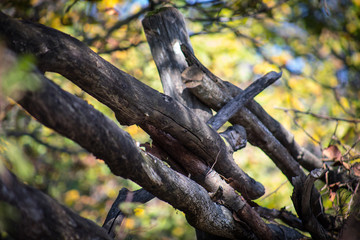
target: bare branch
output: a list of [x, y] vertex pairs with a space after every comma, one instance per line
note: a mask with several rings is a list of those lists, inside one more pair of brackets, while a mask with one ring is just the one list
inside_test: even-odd
[[[170, 134], [190, 150], [211, 165], [215, 162], [219, 153], [218, 161], [215, 168], [219, 173], [228, 178], [232, 178], [242, 188], [237, 188], [253, 200], [264, 194], [264, 187], [241, 171], [228, 153], [221, 149], [226, 149], [225, 144], [217, 132], [210, 128], [189, 109], [177, 101], [152, 89], [133, 77], [118, 69], [100, 57], [79, 41], [56, 30], [44, 26], [26, 22], [21, 22], [10, 18], [4, 14], [0, 13], [0, 33], [4, 34], [7, 45], [15, 51], [22, 53], [33, 53], [37, 58], [37, 63], [41, 71], [51, 71], [60, 73], [113, 110], [119, 122], [126, 125], [138, 124], [141, 128], [144, 124], [149, 124]], [[11, 40], [16, 37], [16, 41]], [[246, 192], [242, 191], [245, 187]]]
[[[132, 180], [142, 186], [148, 191], [185, 213], [190, 224], [204, 231], [232, 238], [238, 234], [250, 237], [250, 233], [245, 233], [239, 225], [235, 223], [229, 211], [225, 208], [213, 203], [205, 190], [197, 184], [186, 177], [170, 169], [158, 159], [139, 150], [129, 134], [120, 129], [117, 125], [84, 101], [64, 91], [43, 76], [38, 73], [41, 83], [41, 88], [37, 90], [24, 92], [18, 103], [40, 122], [76, 142], [99, 158], [104, 160], [114, 174]], [[173, 194], [168, 194], [170, 190]], [[224, 219], [227, 219], [225, 224]]]
[[236, 151], [245, 147], [247, 142], [247, 136], [245, 128], [239, 125], [236, 125], [235, 123], [235, 125], [228, 127], [227, 130], [219, 134], [224, 137], [230, 145], [233, 151]]
[[161, 146], [169, 155], [183, 166], [190, 175], [193, 180], [194, 180], [204, 187], [211, 194], [213, 200], [226, 206], [230, 209], [236, 212], [241, 220], [249, 225], [252, 232], [261, 239], [271, 239], [273, 235], [270, 229], [260, 217], [241, 196], [237, 194], [231, 186], [231, 184], [226, 183], [220, 176], [220, 175], [211, 169], [199, 159], [184, 148], [177, 140], [166, 134], [157, 130], [149, 125], [148, 132], [152, 133], [153, 140], [157, 146]]
[[281, 77], [282, 73], [270, 72], [269, 73], [260, 78], [255, 81], [247, 88], [245, 90], [235, 97], [219, 110], [216, 115], [211, 118], [207, 123], [212, 126], [216, 131], [223, 125], [232, 117], [248, 102], [267, 87], [269, 86]]
[[[311, 140], [319, 145], [320, 149], [323, 149], [321, 141], [316, 139], [305, 129], [300, 125], [296, 118], [292, 118], [294, 124], [302, 130]], [[286, 111], [285, 111], [289, 116], [290, 117], [291, 117], [289, 113]]]
[[[83, 218], [76, 214], [66, 207], [61, 205], [51, 198], [40, 191], [22, 183], [9, 171], [0, 163], [0, 200], [2, 207], [1, 211], [2, 217], [6, 224], [6, 231], [15, 239], [35, 239], [94, 239], [112, 239], [106, 232], [106, 230], [97, 225], [93, 222]], [[7, 209], [6, 213], [4, 207], [5, 205]]]
[[305, 231], [304, 227], [303, 226], [302, 221], [293, 214], [290, 212], [285, 210], [284, 208], [280, 210], [274, 209], [270, 209], [259, 206], [254, 208], [256, 209], [256, 210], [260, 215], [262, 217], [269, 220], [275, 219], [279, 219], [281, 220], [288, 225], [294, 228], [296, 228], [300, 230]]
[[121, 225], [122, 222], [125, 216], [124, 215], [121, 211], [119, 207], [120, 204], [124, 202], [128, 202], [145, 203], [156, 197], [144, 189], [140, 189], [132, 192], [125, 188], [122, 188], [119, 192], [117, 197], [112, 205], [104, 222], [103, 226], [114, 239], [115, 234], [114, 229], [115, 224], [116, 225]]
[[192, 95], [182, 82], [181, 74], [187, 66], [186, 61], [179, 46], [184, 44], [190, 49], [192, 49], [185, 23], [185, 20], [180, 12], [174, 8], [161, 8], [158, 12], [149, 14], [148, 16], [143, 19], [142, 23], [151, 52], [158, 70], [165, 94], [182, 103], [194, 111], [197, 116], [205, 121], [207, 121], [212, 115], [211, 110]]
[[87, 39], [86, 42], [86, 44], [90, 45], [94, 42], [98, 40], [102, 40], [107, 39], [111, 36], [112, 33], [121, 27], [128, 24], [132, 21], [139, 18], [140, 16], [144, 14], [148, 11], [150, 10], [150, 6], [148, 6], [141, 9], [136, 13], [128, 17], [127, 18], [117, 22], [106, 31], [108, 32], [104, 35], [106, 36], [99, 36], [99, 35], [91, 39]]
[[324, 170], [320, 169], [315, 169], [308, 175], [305, 181], [302, 180], [301, 177], [297, 177], [293, 178], [294, 191], [292, 197], [294, 204], [296, 210], [299, 216], [302, 221], [304, 226], [314, 239], [332, 239], [331, 235], [324, 228], [318, 221], [314, 215], [313, 208], [313, 201], [310, 199], [313, 197], [314, 185], [315, 180], [319, 178], [324, 174]]
[[[289, 152], [274, 136], [258, 117], [247, 108], [243, 108], [233, 117], [229, 120], [233, 124], [241, 124], [246, 130], [248, 141], [252, 144], [261, 148], [274, 162], [284, 174], [291, 181], [292, 177], [297, 176], [301, 176], [305, 177], [304, 173], [301, 169], [299, 163], [291, 156]], [[195, 66], [192, 66], [183, 72], [183, 78], [187, 86], [191, 89], [192, 93], [215, 110], [219, 109], [229, 101], [232, 99], [231, 89], [227, 87], [227, 85], [218, 78], [214, 81], [207, 76], [204, 72]]]
[[[277, 121], [273, 118], [255, 101], [250, 101], [237, 117], [234, 120], [233, 124], [235, 123], [244, 126], [249, 136], [249, 142], [257, 146], [262, 142], [255, 139], [250, 141], [251, 135], [255, 138], [259, 136], [268, 136], [269, 132], [284, 146], [294, 159], [307, 169], [311, 171], [312, 169], [322, 167], [322, 163], [319, 158], [318, 158], [302, 147], [294, 140], [294, 136], [288, 131]], [[238, 95], [242, 90], [230, 83], [223, 81], [212, 73], [204, 66], [198, 60], [191, 51], [190, 52], [185, 45], [182, 46], [182, 50], [190, 67], [185, 70], [182, 75], [184, 82], [199, 99], [215, 110], [219, 110], [224, 105], [234, 97]], [[259, 121], [261, 121], [260, 125], [254, 123]], [[269, 149], [269, 151], [274, 153], [276, 152]], [[264, 125], [264, 129], [259, 128]]]
[[276, 107], [276, 109], [282, 110], [288, 112], [293, 112], [296, 114], [301, 114], [313, 116], [313, 117], [330, 121], [342, 121], [352, 123], [356, 123], [354, 124], [360, 123], [360, 119], [350, 119], [344, 118], [332, 117], [319, 114], [314, 113], [309, 111], [302, 111], [295, 109], [290, 109], [286, 108]]

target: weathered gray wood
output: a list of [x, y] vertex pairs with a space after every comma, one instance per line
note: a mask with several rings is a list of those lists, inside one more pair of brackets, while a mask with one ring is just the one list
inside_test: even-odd
[[60, 73], [113, 110], [119, 122], [126, 125], [136, 124], [140, 126], [149, 124], [168, 133], [178, 140], [188, 149], [211, 165], [215, 164], [214, 169], [227, 178], [233, 180], [233, 186], [245, 196], [251, 199], [256, 199], [264, 194], [264, 187], [244, 173], [233, 160], [226, 150], [225, 144], [217, 132], [212, 129], [201, 120], [188, 108], [170, 97], [160, 93], [142, 83], [133, 77], [118, 69], [100, 57], [81, 42], [65, 34], [42, 25], [18, 21], [10, 18], [4, 14], [0, 13], [0, 34], [4, 35], [6, 42], [10, 48], [19, 53], [33, 53], [37, 58], [37, 63], [41, 71], [50, 71]]
[[[206, 103], [214, 97], [218, 99], [218, 94], [222, 94], [224, 102], [228, 102], [234, 97], [238, 95], [243, 90], [228, 82], [223, 81], [212, 73], [198, 61], [192, 52], [185, 45], [181, 46], [183, 52], [190, 67], [183, 72], [183, 81], [191, 88], [195, 88], [198, 93], [198, 99], [201, 95], [202, 102]], [[251, 114], [255, 115], [283, 146], [289, 151], [293, 158], [297, 160], [303, 167], [310, 171], [316, 168], [322, 168], [322, 161], [306, 149], [301, 147], [294, 139], [294, 136], [287, 130], [278, 121], [272, 118], [256, 101], [252, 100], [246, 104], [246, 108], [251, 111], [242, 114]], [[217, 103], [213, 102], [214, 110], [218, 110], [224, 105], [219, 102]], [[202, 81], [202, 76], [204, 73], [208, 77]], [[203, 85], [205, 89], [196, 88], [199, 85]], [[192, 79], [188, 79], [187, 75], [195, 77]]]
[[220, 202], [220, 203], [236, 213], [240, 220], [247, 223], [253, 233], [260, 239], [273, 239], [273, 234], [271, 230], [260, 217], [241, 196], [237, 194], [235, 190], [221, 178], [219, 174], [202, 162], [202, 161], [192, 154], [175, 139], [156, 129], [151, 127], [146, 131], [152, 133], [154, 143], [164, 148], [172, 158], [182, 163], [184, 167], [190, 175], [192, 179], [197, 182], [213, 195], [221, 188], [221, 192], [215, 200], [212, 196], [213, 201]]
[[165, 94], [168, 95], [192, 109], [199, 118], [207, 121], [212, 115], [211, 110], [195, 98], [184, 85], [181, 78], [181, 74], [188, 66], [180, 46], [184, 44], [192, 51], [192, 47], [189, 39], [188, 34], [183, 16], [177, 9], [166, 7], [148, 14], [142, 22], [146, 37], [150, 47], [152, 55], [158, 70]]
[[[256, 116], [250, 112], [250, 110], [246, 108], [242, 108], [236, 115], [229, 119], [231, 123], [242, 125], [246, 130], [248, 142], [260, 148], [268, 155], [284, 174], [291, 181], [292, 177], [299, 176], [305, 177], [304, 173], [301, 169], [299, 164], [293, 158], [287, 150], [272, 134]], [[201, 70], [197, 66], [193, 65], [190, 70], [184, 71], [183, 76], [187, 85], [192, 92], [196, 96], [215, 110], [219, 110], [223, 106], [232, 99], [231, 93], [225, 86], [221, 88]], [[194, 81], [190, 81], [192, 75], [195, 75]]]
[[[232, 213], [223, 207], [213, 203], [208, 196], [205, 190], [186, 177], [173, 171], [156, 158], [145, 154], [138, 149], [129, 135], [123, 131], [114, 123], [83, 101], [70, 94], [65, 92], [42, 75], [38, 74], [42, 82], [42, 88], [25, 93], [19, 103], [31, 114], [45, 125], [55, 130], [78, 143], [106, 162], [114, 174], [129, 178], [141, 185], [146, 189], [185, 213], [188, 220], [192, 225], [207, 232], [231, 238], [255, 239], [254, 235], [240, 226], [238, 222], [234, 221]], [[65, 44], [60, 47], [66, 53], [57, 60], [50, 48], [59, 44], [58, 40], [65, 36], [55, 31], [49, 31], [54, 38], [46, 38], [47, 32], [45, 27], [36, 26], [43, 30], [37, 33], [38, 28], [31, 29], [32, 24], [27, 25], [30, 29], [14, 24], [21, 29], [12, 29], [14, 22], [2, 19], [3, 15], [0, 14], [0, 32], [5, 29], [16, 36], [16, 41], [10, 41], [9, 45], [21, 52], [36, 52], [43, 70], [51, 68], [51, 64], [55, 64], [54, 68], [64, 73], [68, 71], [76, 71], [72, 74], [66, 73], [70, 76], [82, 78], [81, 74], [91, 74], [83, 67], [89, 67], [94, 63], [99, 68], [104, 67], [101, 75], [92, 68], [95, 74], [91, 76], [99, 81], [95, 85], [99, 88], [105, 88], [92, 94], [96, 95], [106, 91], [110, 94], [114, 94], [109, 86], [100, 84], [103, 76], [108, 84], [118, 72], [110, 67], [106, 69], [107, 63], [93, 55], [78, 42], [66, 37], [63, 39], [69, 46]], [[272, 226], [273, 231], [282, 239], [288, 235], [283, 227]], [[49, 62], [53, 56], [56, 61], [68, 58], [71, 64], [57, 64]], [[132, 121], [131, 116], [127, 117], [117, 113], [127, 121]], [[41, 41], [35, 37], [39, 34], [46, 39]], [[28, 35], [28, 40], [34, 37], [33, 41], [24, 41], [24, 36]], [[251, 209], [247, 209], [245, 213], [251, 218]], [[118, 101], [125, 101], [121, 96], [116, 95]], [[91, 62], [91, 65], [80, 66], [87, 61]], [[92, 83], [79, 80], [84, 85]], [[101, 98], [111, 102], [111, 98]], [[154, 94], [159, 102], [163, 102]], [[9, 28], [3, 24], [10, 24]], [[133, 87], [138, 88], [136, 82]], [[169, 101], [168, 97], [162, 101]], [[153, 93], [150, 89], [147, 93]], [[110, 87], [115, 87], [111, 83]], [[148, 117], [149, 113], [144, 113]], [[150, 121], [146, 123], [152, 125]]]
[[41, 88], [36, 90], [23, 93], [21, 99], [17, 101], [21, 106], [41, 123], [76, 142], [99, 158], [103, 159], [115, 175], [130, 179], [140, 185], [145, 189], [162, 200], [168, 202], [174, 207], [184, 212], [190, 224], [195, 227], [204, 231], [230, 238], [237, 236], [243, 236], [251, 239], [251, 233], [247, 233], [234, 220], [229, 210], [212, 202], [206, 190], [193, 181], [168, 167], [158, 159], [141, 151], [127, 132], [123, 131], [113, 122], [84, 101], [64, 91], [43, 76], [38, 74], [41, 81]]
[[[254, 145], [259, 146], [273, 161], [289, 180], [292, 184], [292, 178], [298, 176], [301, 178], [305, 178], [305, 174], [300, 167], [299, 163], [294, 159], [286, 148], [282, 145], [259, 119], [246, 108], [242, 108], [234, 117], [230, 119], [230, 122], [234, 124], [242, 124], [245, 128], [247, 132], [249, 142]], [[211, 78], [204, 72], [210, 72], [201, 65], [201, 68], [196, 65], [193, 65], [183, 72], [184, 80], [189, 88], [190, 86], [193, 94], [216, 110], [232, 99], [231, 89], [227, 88], [227, 84], [218, 78]], [[313, 211], [321, 223], [328, 227], [330, 220], [321, 210], [321, 206], [318, 200], [321, 197], [315, 188], [312, 194]], [[189, 58], [198, 64], [202, 64], [193, 55]], [[194, 75], [194, 81], [190, 80], [192, 79], [191, 75]]]
[[247, 136], [245, 128], [239, 125], [235, 125], [228, 127], [227, 130], [219, 134], [225, 138], [230, 145], [232, 149], [232, 151], [236, 151], [245, 147], [247, 143]]
[[223, 125], [232, 117], [247, 103], [258, 94], [277, 80], [281, 77], [282, 73], [270, 72], [269, 73], [260, 78], [255, 81], [247, 88], [242, 92], [227, 103], [218, 111], [216, 115], [211, 118], [207, 123], [212, 126], [216, 131]]

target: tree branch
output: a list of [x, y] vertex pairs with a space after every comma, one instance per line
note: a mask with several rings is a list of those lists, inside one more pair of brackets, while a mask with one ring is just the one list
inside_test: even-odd
[[308, 111], [302, 111], [295, 109], [290, 109], [277, 107], [276, 109], [282, 110], [286, 112], [288, 112], [290, 111], [296, 114], [300, 114], [309, 115], [313, 117], [330, 121], [342, 121], [352, 123], [356, 123], [354, 124], [360, 123], [360, 119], [352, 119], [344, 118], [332, 117], [318, 114]]
[[0, 204], [2, 217], [5, 221], [6, 225], [6, 231], [15, 239], [89, 239], [108, 239], [112, 239], [106, 232], [106, 230], [100, 227], [91, 221], [83, 218], [73, 212], [69, 209], [61, 205], [51, 198], [40, 191], [22, 183], [9, 171], [0, 162]]
[[270, 209], [259, 206], [255, 208], [259, 215], [264, 218], [269, 220], [274, 219], [279, 219], [281, 220], [288, 225], [294, 228], [296, 228], [300, 230], [305, 231], [301, 220], [298, 218], [292, 213], [283, 209], [279, 210], [275, 209]]
[[156, 197], [142, 188], [138, 190], [132, 192], [125, 188], [122, 188], [119, 192], [118, 196], [117, 197], [112, 205], [104, 222], [103, 226], [113, 238], [115, 237], [114, 226], [117, 225], [121, 225], [122, 222], [125, 216], [124, 215], [121, 211], [119, 207], [120, 204], [124, 202], [131, 202], [146, 203]]
[[314, 215], [313, 208], [313, 203], [314, 201], [310, 198], [314, 198], [313, 193], [314, 184], [315, 180], [319, 178], [323, 175], [324, 171], [323, 169], [316, 169], [310, 172], [304, 182], [301, 177], [297, 177], [293, 178], [294, 191], [292, 197], [294, 204], [296, 210], [299, 216], [302, 221], [304, 226], [314, 239], [324, 240], [328, 239], [332, 239], [330, 235], [318, 221]]
[[211, 118], [207, 123], [212, 126], [216, 131], [223, 125], [232, 117], [248, 102], [267, 87], [269, 86], [281, 77], [282, 73], [270, 72], [269, 73], [253, 82], [251, 85], [238, 95], [235, 97], [219, 110], [216, 115]]
[[64, 91], [41, 75], [37, 74], [41, 82], [41, 88], [37, 90], [24, 92], [18, 103], [40, 122], [76, 142], [99, 158], [104, 160], [114, 174], [132, 180], [142, 186], [148, 191], [185, 213], [189, 223], [198, 228], [211, 233], [228, 237], [242, 236], [246, 238], [252, 238], [250, 233], [246, 233], [233, 219], [230, 212], [225, 208], [213, 203], [205, 190], [197, 184], [186, 177], [170, 169], [158, 159], [150, 155], [146, 155], [138, 149], [129, 134], [120, 129], [117, 125], [84, 101]]
[[[258, 117], [247, 108], [242, 108], [237, 114], [230, 119], [230, 122], [234, 125], [236, 124], [241, 125], [246, 129], [248, 142], [262, 149], [273, 161], [290, 181], [295, 176], [305, 176], [304, 172], [301, 170], [300, 166], [290, 154], [288, 150], [279, 142]], [[211, 79], [201, 70], [196, 66], [192, 66], [183, 71], [183, 79], [185, 83], [197, 97], [205, 103], [206, 103], [215, 110], [218, 110], [233, 98], [229, 88], [218, 77], [215, 82]]]
[[[79, 41], [65, 34], [50, 28], [29, 22], [21, 22], [13, 19], [0, 12], [0, 33], [4, 35], [6, 42], [10, 48], [19, 53], [31, 53], [37, 57], [37, 63], [41, 71], [51, 71], [60, 73], [113, 110], [119, 122], [126, 125], [138, 124], [141, 128], [144, 124], [149, 124], [170, 134], [195, 154], [211, 165], [217, 162], [214, 169], [227, 178], [232, 178], [238, 185], [243, 187], [237, 189], [252, 199], [260, 197], [264, 192], [264, 187], [244, 173], [235, 163], [226, 150], [225, 143], [217, 133], [194, 115], [192, 111], [173, 99], [150, 88], [133, 77], [118, 69], [103, 59]], [[245, 187], [246, 192], [242, 191]]]
[[216, 199], [214, 197], [213, 200], [226, 206], [237, 213], [240, 219], [247, 224], [252, 232], [260, 239], [272, 239], [273, 235], [272, 231], [270, 229], [255, 211], [249, 205], [243, 198], [238, 195], [232, 187], [221, 178], [219, 174], [211, 169], [199, 159], [184, 148], [177, 140], [166, 134], [150, 126], [149, 127], [148, 132], [152, 133], [154, 143], [158, 146], [161, 146], [164, 151], [168, 150], [167, 154], [180, 163], [185, 170], [190, 174], [191, 178], [204, 187], [210, 194], [215, 195], [221, 188], [221, 192]]
[[107, 30], [105, 36], [100, 36], [98, 35], [91, 39], [88, 39], [84, 42], [89, 45], [90, 45], [96, 41], [99, 40], [104, 40], [109, 38], [113, 32], [120, 28], [121, 27], [128, 24], [132, 21], [139, 18], [140, 16], [144, 14], [148, 11], [151, 10], [150, 6], [148, 6], [141, 9], [136, 13], [122, 20], [117, 22]]
[[[204, 66], [184, 44], [181, 48], [190, 67], [183, 72], [182, 76], [185, 83], [191, 89], [192, 93], [213, 109], [218, 110], [234, 97], [238, 95], [243, 90], [228, 82], [223, 81], [212, 73]], [[255, 134], [255, 130], [259, 128], [256, 124], [251, 124], [253, 120], [247, 121], [244, 118], [251, 119], [255, 117], [263, 124], [259, 125], [266, 127], [266, 136], [270, 133], [285, 147], [292, 157], [308, 170], [310, 171], [316, 168], [322, 168], [322, 163], [319, 158], [300, 146], [294, 139], [294, 136], [288, 131], [277, 121], [268, 114], [256, 101], [252, 100], [246, 106], [237, 117], [241, 122], [247, 122], [245, 123], [237, 123], [244, 126], [249, 135], [258, 136], [264, 136]], [[251, 144], [258, 145], [253, 143]]]
[[164, 91], [165, 94], [182, 103], [194, 111], [199, 118], [207, 121], [212, 115], [211, 110], [190, 93], [183, 83], [181, 78], [181, 74], [187, 66], [184, 56], [181, 51], [180, 45], [184, 44], [190, 49], [192, 49], [188, 33], [186, 28], [185, 21], [181, 13], [176, 8], [162, 8], [155, 13], [151, 13], [143, 19], [142, 23], [151, 52], [158, 70]]

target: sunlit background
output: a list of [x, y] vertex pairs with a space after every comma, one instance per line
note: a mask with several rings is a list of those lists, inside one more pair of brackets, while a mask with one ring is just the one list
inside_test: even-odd
[[[297, 142], [321, 158], [322, 149], [336, 144], [342, 153], [352, 157], [350, 163], [357, 162], [360, 148], [355, 144], [360, 135], [358, 122], [352, 120], [359, 118], [360, 108], [360, 0], [338, 1], [334, 0], [312, 1], [205, 1], [154, 1], [76, 0], [69, 1], [63, 0], [1, 0], [0, 10], [12, 16], [35, 21], [64, 32], [84, 42], [93, 50], [117, 67], [157, 90], [162, 92], [162, 86], [141, 25], [146, 12], [165, 4], [177, 7], [185, 17], [195, 54], [201, 62], [217, 76], [245, 89], [251, 82], [269, 71], [283, 71], [283, 77], [255, 98], [265, 110], [293, 133]], [[96, 159], [78, 145], [43, 126], [21, 109], [13, 100], [8, 98], [0, 115], [0, 159], [24, 182], [41, 190], [85, 217], [102, 224], [111, 205], [122, 187], [134, 190], [140, 188], [136, 184], [113, 175], [101, 159]], [[128, 215], [119, 230], [125, 239], [195, 239], [195, 232], [186, 222], [183, 213], [158, 200], [152, 200], [147, 205], [125, 204], [121, 207]], [[261, 205], [270, 208], [285, 208], [295, 213], [291, 200], [292, 186], [271, 161], [262, 151], [249, 145], [235, 154], [236, 162], [251, 176], [266, 187], [266, 195], [256, 201]], [[47, 77], [68, 91], [85, 100], [116, 122], [113, 112], [60, 75], [46, 72]], [[26, 69], [33, 61], [32, 56], [22, 56], [14, 67], [2, 76], [1, 87], [8, 91], [21, 77], [15, 69]], [[329, 199], [328, 192], [322, 192], [325, 206], [328, 211], [342, 211], [334, 202], [347, 204], [347, 193], [339, 192], [335, 199]], [[150, 142], [148, 135], [138, 127], [134, 126], [120, 126], [140, 143]], [[350, 121], [335, 121], [334, 117]]]

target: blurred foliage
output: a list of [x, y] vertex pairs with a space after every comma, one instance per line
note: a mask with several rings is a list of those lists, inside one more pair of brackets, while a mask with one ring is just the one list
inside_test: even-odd
[[[293, 133], [296, 141], [321, 157], [323, 150], [330, 145], [336, 145], [346, 161], [351, 164], [359, 160], [359, 125], [354, 121], [341, 121], [330, 118], [359, 119], [360, 111], [360, 0], [288, 1], [284, 0], [244, 1], [190, 0], [186, 1], [106, 0], [3, 0], [0, 4], [0, 9], [11, 16], [38, 22], [67, 33], [86, 43], [93, 50], [122, 70], [127, 72], [153, 88], [162, 91], [159, 77], [141, 26], [141, 20], [146, 12], [167, 4], [177, 7], [186, 18], [196, 56], [212, 71], [221, 78], [244, 88], [260, 76], [272, 70], [283, 71], [282, 79], [256, 97], [257, 101], [274, 117]], [[84, 216], [102, 224], [107, 212], [121, 187], [126, 187], [133, 190], [139, 187], [134, 183], [114, 177], [104, 163], [86, 152], [74, 143], [40, 124], [24, 112], [11, 100], [0, 96], [0, 137], [0, 157], [11, 170], [29, 184], [47, 193]], [[119, 230], [130, 239], [194, 239], [194, 232], [187, 224], [182, 214], [166, 204], [153, 200], [150, 204], [135, 206]], [[272, 162], [257, 148], [250, 146], [235, 154], [236, 161], [246, 172], [265, 185], [268, 195], [256, 201], [263, 206], [278, 209], [284, 207], [293, 211], [290, 198], [292, 187]], [[66, 90], [85, 100], [116, 122], [111, 110], [59, 75], [46, 72], [47, 76]], [[323, 192], [324, 205], [329, 212], [347, 214], [342, 208], [348, 202], [349, 192], [345, 190], [336, 191], [334, 199], [326, 188]], [[137, 141], [143, 143], [151, 140], [138, 126], [122, 127]], [[2, 77], [9, 82], [24, 78], [16, 74], [11, 76]], [[23, 61], [19, 60], [18, 67], [26, 66], [26, 55]], [[309, 113], [330, 117], [326, 119]], [[324, 186], [319, 183], [319, 189]], [[342, 166], [328, 166], [334, 168]]]

